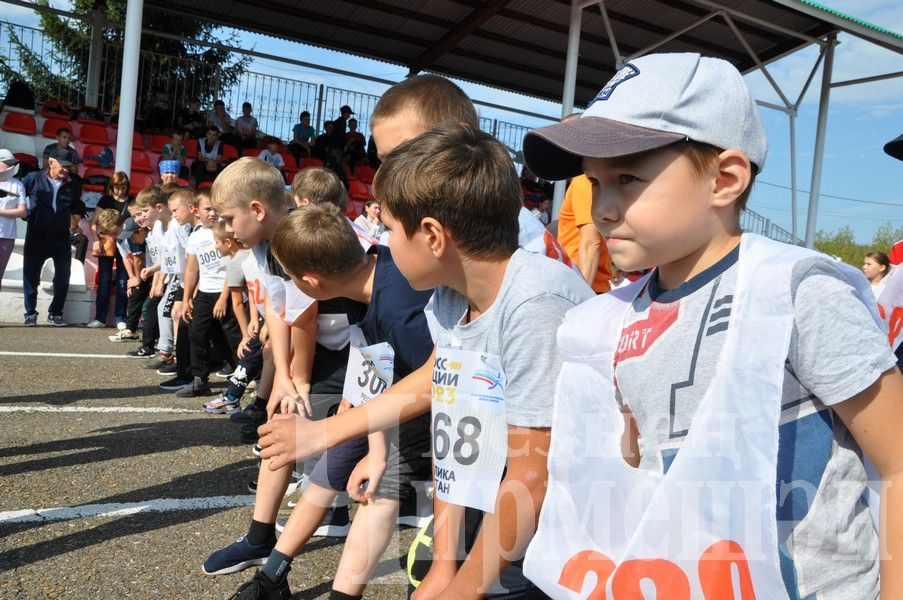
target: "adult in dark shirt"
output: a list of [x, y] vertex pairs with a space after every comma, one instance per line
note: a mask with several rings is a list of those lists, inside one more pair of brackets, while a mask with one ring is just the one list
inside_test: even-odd
[[199, 104], [196, 99], [192, 99], [187, 107], [180, 112], [177, 118], [177, 127], [178, 131], [184, 132], [186, 138], [199, 138], [203, 136], [205, 128], [205, 119], [199, 110]]
[[329, 140], [329, 154], [328, 166], [334, 170], [341, 180], [346, 189], [350, 186], [343, 167], [347, 128], [347, 123], [353, 113], [349, 105], [345, 105], [340, 108], [340, 116], [334, 120]]
[[28, 225], [24, 243], [23, 280], [25, 326], [36, 326], [38, 317], [36, 306], [41, 270], [46, 259], [51, 258], [54, 264], [53, 299], [48, 310], [48, 322], [55, 326], [66, 326], [62, 316], [69, 285], [70, 267], [70, 230], [74, 217], [84, 217], [86, 210], [81, 198], [81, 186], [78, 180], [70, 177], [69, 172], [72, 165], [65, 153], [56, 148], [49, 154], [45, 171], [31, 173], [22, 180], [29, 202]]
[[327, 121], [324, 125], [325, 131], [316, 137], [311, 153], [313, 157], [317, 158], [325, 162], [328, 160], [329, 152], [329, 146], [333, 125], [333, 121]]

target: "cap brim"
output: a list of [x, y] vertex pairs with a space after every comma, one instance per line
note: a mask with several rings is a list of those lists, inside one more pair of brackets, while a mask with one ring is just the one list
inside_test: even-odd
[[566, 179], [582, 174], [582, 158], [612, 158], [630, 155], [662, 147], [686, 138], [683, 134], [650, 129], [599, 117], [588, 116], [532, 130], [525, 135], [523, 146], [524, 158], [529, 169], [541, 179], [550, 180]]
[[884, 145], [884, 151], [890, 156], [899, 160], [903, 160], [903, 135], [900, 136]]
[[56, 161], [59, 165], [67, 167], [71, 167], [73, 164], [71, 161], [50, 156], [48, 158]]

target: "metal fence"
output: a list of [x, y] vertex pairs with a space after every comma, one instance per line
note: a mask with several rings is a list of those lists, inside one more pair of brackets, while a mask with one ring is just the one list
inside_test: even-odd
[[[33, 65], [41, 69], [45, 75], [46, 86], [34, 90], [39, 99], [57, 98], [74, 105], [80, 104], [85, 92], [85, 79], [81, 65], [87, 64], [89, 46], [75, 37], [61, 41], [67, 48], [66, 52], [61, 51], [60, 46], [40, 29], [4, 22], [0, 24], [0, 53], [5, 73], [9, 75], [21, 75], [28, 72], [27, 66]], [[3, 81], [0, 85], [4, 96], [7, 82]]]
[[251, 102], [253, 109], [253, 115], [257, 118], [260, 131], [278, 137], [287, 142], [292, 138], [292, 127], [299, 122], [299, 116], [302, 111], [308, 111], [312, 114], [311, 123], [318, 123], [318, 101], [322, 94], [322, 86], [313, 83], [253, 72], [245, 72], [237, 84], [228, 89], [223, 90], [220, 95], [233, 118], [240, 116], [243, 102]]
[[767, 218], [750, 209], [746, 209], [741, 213], [740, 220], [740, 224], [743, 231], [759, 234], [784, 243], [796, 244], [800, 243], [800, 240], [794, 240], [793, 235], [788, 231], [777, 225]]
[[350, 106], [358, 123], [358, 131], [363, 134], [365, 138], [369, 138], [370, 132], [369, 127], [371, 115], [380, 96], [351, 90], [327, 86], [316, 116], [317, 120], [312, 122], [315, 128], [322, 131], [325, 121], [334, 120], [340, 116], [340, 108], [345, 105]]

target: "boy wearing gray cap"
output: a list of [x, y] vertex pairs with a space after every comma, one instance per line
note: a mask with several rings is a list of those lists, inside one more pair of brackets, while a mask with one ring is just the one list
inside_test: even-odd
[[[537, 533], [526, 555], [525, 575], [552, 597], [642, 597], [654, 588], [657, 598], [878, 598], [903, 598], [903, 492], [903, 442], [892, 424], [903, 418], [903, 383], [866, 282], [858, 272], [817, 253], [741, 232], [739, 220], [755, 176], [764, 166], [767, 142], [757, 109], [739, 72], [727, 62], [692, 54], [658, 54], [631, 60], [604, 86], [581, 118], [528, 132], [523, 144], [527, 166], [539, 177], [553, 181], [585, 173], [593, 184], [593, 220], [607, 242], [613, 262], [623, 271], [654, 270], [635, 284], [597, 297], [570, 311], [557, 335], [563, 362], [556, 391], [549, 465], [549, 485]], [[869, 479], [884, 483], [882, 518], [876, 522], [878, 493], [869, 495]]]

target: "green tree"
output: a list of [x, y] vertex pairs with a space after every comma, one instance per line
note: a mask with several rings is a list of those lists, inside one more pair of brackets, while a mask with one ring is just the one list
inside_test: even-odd
[[[65, 18], [49, 12], [40, 12], [40, 23], [45, 39], [35, 42], [30, 35], [27, 39], [11, 26], [7, 28], [13, 53], [0, 58], [0, 81], [7, 83], [22, 78], [32, 86], [38, 99], [59, 98], [78, 105], [84, 102], [92, 23], [88, 21]], [[142, 67], [139, 71], [138, 94], [140, 111], [156, 87], [166, 88], [175, 112], [188, 97], [196, 97], [204, 106], [210, 103], [217, 89], [226, 89], [237, 82], [250, 62], [250, 57], [237, 58], [230, 52], [152, 35], [143, 34], [141, 39]], [[102, 93], [102, 108], [109, 111], [119, 95], [123, 33], [126, 8], [126, 0], [74, 0], [72, 13], [90, 14], [100, 10], [109, 26], [103, 28], [104, 56], [99, 87]], [[142, 27], [146, 30], [176, 35], [189, 39], [227, 44], [236, 42], [236, 35], [226, 35], [215, 26], [192, 17], [145, 8]], [[35, 0], [38, 7], [49, 7], [49, 0]]]
[[895, 227], [891, 221], [887, 221], [878, 228], [874, 235], [872, 243], [872, 249], [884, 252], [888, 252], [895, 242], [903, 239], [903, 226], [899, 226]]
[[815, 247], [819, 250], [857, 268], [861, 267], [863, 256], [869, 251], [870, 246], [856, 243], [854, 233], [850, 226], [845, 226], [834, 232], [817, 231], [815, 238]]

